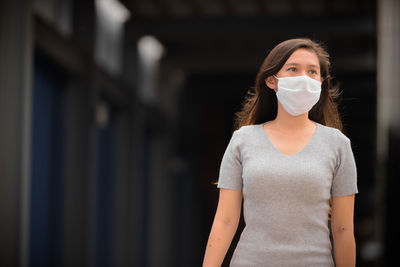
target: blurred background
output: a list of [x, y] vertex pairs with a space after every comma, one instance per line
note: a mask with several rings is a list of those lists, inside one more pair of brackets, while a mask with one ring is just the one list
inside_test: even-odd
[[[355, 230], [358, 266], [390, 266], [389, 262], [397, 262], [399, 230], [396, 221], [398, 207], [400, 131], [400, 0], [71, 0], [0, 0], [0, 266], [200, 266], [217, 204], [218, 190], [212, 183], [217, 180], [221, 159], [233, 131], [233, 115], [239, 110], [245, 93], [254, 83], [258, 69], [270, 49], [283, 40], [296, 37], [309, 37], [326, 45], [331, 56], [333, 82], [342, 89], [341, 111], [347, 136], [351, 139], [358, 169], [359, 193], [356, 197], [355, 216]], [[227, 267], [243, 225], [243, 218], [224, 263]]]

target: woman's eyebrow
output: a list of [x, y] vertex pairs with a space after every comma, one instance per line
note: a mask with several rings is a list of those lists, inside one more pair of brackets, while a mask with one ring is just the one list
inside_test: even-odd
[[[286, 65], [290, 65], [297, 66], [301, 65], [301, 64], [293, 62], [290, 62], [285, 64]], [[311, 67], [319, 68], [319, 66], [314, 64], [310, 64], [306, 66]]]

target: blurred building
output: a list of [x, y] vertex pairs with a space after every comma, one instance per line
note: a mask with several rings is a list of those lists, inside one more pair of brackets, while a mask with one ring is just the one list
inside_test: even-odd
[[[343, 91], [341, 109], [347, 135], [351, 138], [357, 164], [359, 193], [356, 197], [355, 222], [358, 266], [387, 266], [397, 258], [395, 249], [399, 231], [396, 226], [396, 191], [400, 171], [396, 160], [399, 152], [400, 124], [400, 3], [395, 0], [340, 0], [322, 1], [300, 0], [189, 0], [84, 0], [0, 0], [0, 266], [200, 266], [216, 208], [218, 189], [211, 183], [218, 179], [219, 165], [232, 132], [233, 115], [238, 110], [246, 92], [253, 84], [259, 67], [270, 49], [283, 40], [296, 37], [307, 37], [324, 42], [331, 56], [333, 80]], [[237, 235], [223, 265], [227, 266], [239, 236]]]

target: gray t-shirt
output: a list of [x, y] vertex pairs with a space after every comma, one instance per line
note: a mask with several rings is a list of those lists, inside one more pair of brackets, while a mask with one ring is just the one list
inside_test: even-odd
[[332, 196], [343, 196], [358, 193], [356, 167], [350, 141], [347, 137], [338, 130], [318, 123], [315, 132], [305, 147], [298, 152], [290, 156], [282, 153], [271, 143], [264, 129], [262, 124], [244, 126], [234, 132], [223, 156], [220, 169], [218, 188], [242, 190], [243, 196], [243, 216], [246, 224], [231, 260], [231, 266], [235, 267], [254, 266], [277, 266], [281, 267], [290, 266], [333, 266], [328, 224], [329, 201]]

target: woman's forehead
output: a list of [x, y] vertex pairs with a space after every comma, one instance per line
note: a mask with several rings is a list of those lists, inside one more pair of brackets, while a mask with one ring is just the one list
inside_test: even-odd
[[301, 48], [293, 52], [286, 62], [285, 61], [285, 65], [301, 65], [314, 66], [318, 67], [320, 66], [318, 57], [315, 52], [309, 49]]

